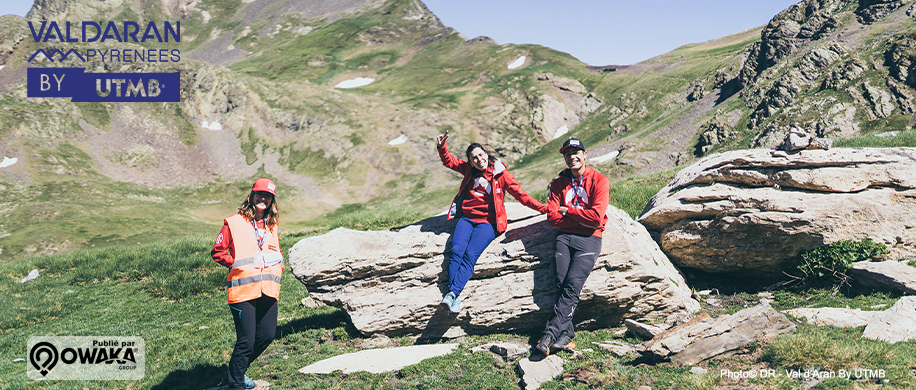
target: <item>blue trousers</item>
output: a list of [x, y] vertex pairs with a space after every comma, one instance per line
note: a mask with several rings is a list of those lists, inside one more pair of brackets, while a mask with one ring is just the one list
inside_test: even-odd
[[495, 227], [489, 223], [475, 223], [466, 218], [460, 218], [456, 225], [452, 238], [451, 253], [449, 260], [449, 291], [454, 292], [458, 297], [473, 274], [474, 268], [479, 257], [486, 248], [495, 238], [496, 234]]

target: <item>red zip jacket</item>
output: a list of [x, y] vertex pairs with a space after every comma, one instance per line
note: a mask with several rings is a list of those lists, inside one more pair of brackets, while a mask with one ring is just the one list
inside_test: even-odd
[[[501, 161], [497, 160], [488, 165], [487, 170], [492, 173], [492, 196], [495, 213], [497, 235], [507, 230], [507, 217], [504, 204], [504, 191], [508, 192], [522, 204], [542, 214], [547, 212], [547, 207], [528, 195], [509, 172]], [[468, 183], [475, 176], [473, 166], [468, 162], [455, 157], [447, 151], [447, 140], [441, 148], [437, 148], [441, 160], [444, 166], [464, 175], [459, 192], [453, 201], [449, 210], [448, 219], [453, 219], [461, 206], [456, 204], [458, 196], [464, 191]]]
[[[557, 179], [552, 182], [549, 193], [547, 221], [550, 226], [557, 227], [560, 232], [601, 237], [608, 219], [606, 213], [609, 201], [609, 180], [591, 167], [586, 166], [581, 178], [580, 190], [577, 192], [574, 188], [574, 179], [569, 169], [562, 171]], [[558, 212], [560, 206], [565, 206], [569, 209], [564, 216]]]

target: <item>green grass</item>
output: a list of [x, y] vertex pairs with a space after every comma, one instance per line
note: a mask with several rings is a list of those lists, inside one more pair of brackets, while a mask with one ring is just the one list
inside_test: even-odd
[[642, 213], [649, 200], [663, 188], [673, 177], [679, 169], [667, 171], [648, 175], [633, 177], [610, 184], [610, 203], [628, 213], [631, 217], [635, 218]]
[[214, 181], [204, 185], [162, 189], [115, 181], [94, 172], [92, 159], [79, 148], [65, 143], [54, 149], [37, 149], [38, 157], [28, 167], [41, 177], [41, 181], [26, 185], [0, 178], [0, 199], [10, 200], [0, 203], [0, 210], [5, 210], [5, 218], [0, 224], [0, 262], [23, 257], [115, 245], [128, 245], [161, 241], [184, 235], [210, 233], [217, 229], [222, 218], [233, 213], [250, 189], [251, 180], [245, 179], [235, 182]]
[[360, 207], [350, 207], [343, 215], [335, 216], [330, 218], [330, 227], [333, 228], [343, 227], [356, 230], [374, 230], [407, 225], [429, 216], [428, 213], [415, 209], [406, 209], [401, 205], [386, 205], [379, 208], [371, 209], [367, 209], [361, 205], [357, 205]]
[[[219, 385], [234, 341], [234, 327], [225, 307], [224, 283], [227, 270], [213, 262], [209, 255], [213, 232], [158, 243], [90, 249], [49, 256], [31, 257], [0, 264], [0, 293], [7, 299], [0, 312], [0, 389], [38, 388], [59, 389], [199, 389]], [[446, 356], [430, 359], [393, 373], [375, 374], [368, 373], [312, 375], [298, 374], [297, 369], [323, 359], [358, 350], [363, 337], [348, 323], [345, 312], [332, 308], [307, 309], [298, 304], [309, 292], [286, 270], [283, 275], [277, 339], [249, 371], [250, 377], [270, 381], [272, 388], [321, 389], [516, 389], [519, 378], [516, 362], [499, 360], [487, 353], [470, 353], [470, 347], [493, 341], [530, 342], [537, 334], [494, 334], [469, 336], [456, 341], [462, 346]], [[916, 384], [909, 370], [916, 362], [916, 341], [894, 344], [860, 339], [861, 329], [847, 330], [801, 325], [797, 333], [783, 335], [770, 342], [760, 343], [750, 357], [718, 358], [704, 364], [711, 372], [702, 376], [689, 373], [687, 368], [649, 362], [635, 356], [616, 358], [596, 346], [576, 359], [563, 351], [564, 375], [542, 385], [543, 389], [630, 389], [645, 385], [657, 389], [713, 389], [725, 382], [716, 373], [716, 367], [762, 367], [780, 370], [808, 367], [827, 369], [873, 368], [887, 370], [890, 388], [907, 388]], [[26, 379], [24, 363], [12, 361], [24, 356], [27, 337], [41, 335], [77, 335], [138, 336], [145, 340], [147, 355], [146, 377], [137, 381], [117, 382], [59, 381], [33, 382]], [[281, 234], [281, 245], [286, 253], [301, 238], [321, 233], [334, 226], [376, 230], [403, 224], [421, 216], [399, 208], [368, 209], [365, 205], [349, 205], [330, 214], [328, 227]], [[835, 295], [826, 290], [776, 291], [773, 307], [779, 310], [803, 306], [862, 307], [893, 304], [897, 297], [869, 290], [848, 291]], [[692, 287], [706, 287], [704, 283], [736, 288], [719, 313], [732, 313], [754, 303], [756, 296], [753, 282], [692, 279]], [[576, 341], [580, 349], [592, 347], [591, 343], [614, 339], [637, 344], [638, 338], [615, 336], [613, 328], [576, 332]], [[786, 378], [744, 383], [748, 386], [797, 387], [798, 382]], [[42, 276], [23, 285], [17, 282], [32, 269], [39, 269]], [[395, 339], [395, 345], [412, 345], [416, 342], [409, 338]], [[848, 382], [836, 382], [836, 386], [848, 386]]]
[[890, 137], [878, 137], [874, 135], [866, 135], [845, 139], [836, 139], [833, 146], [840, 147], [916, 147], [916, 130], [912, 129], [900, 131], [896, 136]]

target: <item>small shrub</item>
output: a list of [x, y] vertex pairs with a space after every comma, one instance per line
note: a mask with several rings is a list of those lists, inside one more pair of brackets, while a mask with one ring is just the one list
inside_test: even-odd
[[847, 283], [851, 279], [846, 273], [853, 263], [871, 258], [877, 255], [888, 254], [886, 245], [872, 241], [871, 239], [866, 238], [860, 241], [846, 240], [836, 242], [817, 248], [809, 250], [801, 254], [797, 262], [795, 271], [800, 274], [797, 278], [806, 284], [829, 283], [835, 284], [834, 292]]

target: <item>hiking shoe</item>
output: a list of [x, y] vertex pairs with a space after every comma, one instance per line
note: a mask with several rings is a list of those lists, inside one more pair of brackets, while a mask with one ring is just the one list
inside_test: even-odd
[[462, 308], [463, 306], [462, 299], [460, 298], [455, 298], [453, 302], [450, 306], [448, 311], [452, 314], [458, 314]]
[[545, 355], [549, 355], [551, 346], [553, 344], [553, 340], [552, 336], [545, 335], [540, 339], [539, 339], [535, 347], [535, 348], [541, 352]]
[[253, 389], [257, 387], [256, 383], [250, 378], [246, 374], [244, 377], [244, 388], [247, 389]]
[[555, 342], [550, 347], [557, 350], [567, 350], [571, 349], [575, 347], [575, 345], [572, 340], [569, 336], [563, 335]]
[[450, 309], [451, 307], [454, 303], [456, 299], [456, 297], [454, 293], [453, 292], [449, 292], [448, 294], [444, 296], [440, 304], [441, 305], [447, 309]]
[[[256, 383], [250, 378], [245, 373], [244, 378], [244, 388], [247, 389], [253, 389], [257, 387]], [[229, 373], [228, 369], [226, 372], [227, 378], [229, 374]]]

